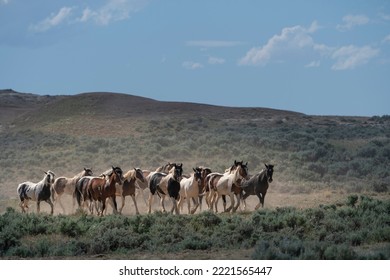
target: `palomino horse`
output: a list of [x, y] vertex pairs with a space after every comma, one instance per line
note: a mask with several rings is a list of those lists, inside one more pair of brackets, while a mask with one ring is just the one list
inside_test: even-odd
[[[201, 171], [201, 169], [197, 168], [193, 168], [194, 173], [188, 178], [183, 178], [180, 182], [180, 193], [179, 208], [180, 210], [185, 198], [187, 200], [188, 212], [188, 214], [194, 214], [197, 209], [199, 205], [199, 190], [201, 183], [202, 176]], [[190, 199], [193, 199], [194, 203], [195, 204], [194, 209], [191, 210]]]
[[[236, 194], [237, 200], [237, 204], [238, 205], [234, 206], [235, 201], [234, 200], [235, 191], [234, 188], [240, 185], [241, 180], [248, 176], [248, 171], [247, 164], [243, 164], [243, 162], [235, 162], [235, 169], [225, 173], [221, 176], [216, 184], [215, 191], [216, 189], [216, 195], [214, 195], [211, 205], [215, 204], [215, 209], [218, 213], [217, 205], [220, 198], [223, 195], [229, 196], [231, 201], [231, 205], [224, 211], [228, 213], [231, 209], [234, 213], [240, 205], [240, 193]], [[225, 209], [226, 202], [224, 206]]]
[[51, 187], [54, 182], [55, 175], [51, 170], [45, 172], [45, 176], [40, 182], [36, 183], [30, 182], [31, 181], [24, 182], [18, 185], [17, 190], [18, 195], [20, 199], [20, 206], [23, 213], [26, 212], [25, 208], [28, 208], [28, 200], [37, 201], [37, 213], [40, 213], [40, 202], [43, 201], [47, 202], [51, 206], [51, 210], [50, 214], [53, 215], [53, 204], [51, 200]]
[[241, 185], [241, 187], [243, 191], [243, 200], [245, 201], [246, 198], [251, 195], [256, 195], [259, 199], [259, 203], [256, 205], [255, 210], [256, 210], [260, 207], [260, 203], [264, 208], [264, 201], [267, 190], [269, 185], [273, 180], [272, 175], [273, 177], [273, 169], [274, 165], [270, 165], [265, 164], [266, 169], [261, 170], [259, 173], [253, 176], [248, 180], [244, 180]]
[[101, 177], [95, 177], [89, 180], [87, 187], [88, 194], [90, 201], [98, 202], [102, 204], [100, 210], [95, 204], [98, 215], [103, 216], [104, 211], [106, 207], [106, 199], [111, 198], [114, 208], [114, 213], [117, 213], [116, 192], [116, 186], [115, 188], [116, 183], [122, 184], [123, 180], [123, 173], [120, 167], [112, 167], [112, 171], [107, 174], [103, 174], [103, 178]]
[[182, 176], [183, 169], [182, 168], [182, 164], [175, 164], [170, 170], [168, 174], [163, 173], [159, 172], [153, 172], [150, 174], [149, 185], [150, 192], [149, 199], [149, 208], [148, 213], [151, 213], [151, 208], [153, 201], [155, 195], [158, 194], [160, 197], [160, 201], [161, 207], [163, 212], [166, 212], [164, 204], [164, 200], [167, 193], [171, 198], [172, 202], [172, 206], [171, 213], [174, 209], [177, 215], [179, 213], [177, 205], [177, 201], [179, 197], [180, 187], [180, 180]]
[[144, 184], [145, 180], [142, 170], [138, 168], [135, 168], [130, 170], [123, 176], [124, 178], [123, 184], [117, 184], [116, 187], [116, 195], [122, 197], [122, 204], [120, 209], [119, 210], [120, 215], [125, 205], [125, 197], [130, 195], [133, 201], [136, 210], [136, 214], [140, 214], [139, 213], [135, 196], [137, 187], [135, 183], [139, 181]]
[[73, 197], [73, 209], [74, 207], [76, 198], [75, 196], [76, 184], [78, 180], [82, 177], [87, 176], [92, 176], [93, 174], [92, 170], [88, 168], [84, 168], [80, 173], [76, 175], [72, 178], [63, 177], [59, 177], [55, 180], [53, 185], [52, 188], [52, 193], [51, 193], [54, 204], [59, 203], [63, 211], [63, 213], [65, 213], [65, 209], [61, 201], [61, 198], [63, 194], [72, 195]]

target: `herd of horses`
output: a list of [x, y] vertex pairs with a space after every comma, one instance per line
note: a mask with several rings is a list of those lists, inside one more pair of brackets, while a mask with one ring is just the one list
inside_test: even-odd
[[[183, 164], [168, 163], [152, 171], [134, 168], [124, 173], [120, 167], [112, 167], [98, 176], [94, 176], [91, 169], [85, 168], [72, 178], [62, 177], [55, 178], [55, 174], [50, 170], [46, 172], [44, 177], [39, 183], [25, 182], [18, 185], [17, 190], [22, 212], [26, 212], [29, 200], [37, 202], [37, 212], [40, 213], [40, 202], [45, 200], [51, 207], [50, 213], [53, 214], [55, 204], [59, 204], [65, 214], [65, 209], [60, 198], [65, 194], [73, 197], [73, 208], [77, 202], [79, 209], [83, 209], [94, 215], [95, 209], [97, 215], [102, 216], [107, 212], [107, 201], [113, 207], [113, 213], [122, 213], [125, 203], [126, 196], [130, 196], [134, 204], [136, 214], [139, 214], [136, 197], [148, 188], [149, 198], [147, 204], [149, 213], [151, 213], [154, 199], [157, 195], [160, 199], [161, 211], [166, 212], [164, 199], [168, 196], [172, 203], [171, 213], [179, 214], [184, 211], [183, 203], [186, 202], [188, 214], [194, 214], [198, 208], [202, 211], [202, 201], [205, 200], [210, 211], [218, 212], [218, 202], [222, 197], [224, 212], [236, 212], [242, 200], [245, 210], [246, 205], [245, 200], [249, 195], [256, 195], [260, 201], [255, 208], [264, 207], [264, 201], [269, 184], [272, 180], [274, 166], [270, 164], [264, 164], [265, 168], [253, 176], [249, 175], [247, 164], [235, 160], [232, 166], [222, 173], [214, 172], [208, 167], [193, 167], [190, 175], [183, 175]], [[121, 197], [122, 201], [119, 211], [115, 197]], [[230, 206], [227, 207], [226, 197], [230, 197]], [[193, 205], [191, 210], [191, 201]]]

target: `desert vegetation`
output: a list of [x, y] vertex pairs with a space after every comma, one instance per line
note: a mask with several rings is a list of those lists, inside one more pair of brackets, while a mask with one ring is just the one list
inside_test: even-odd
[[136, 259], [155, 258], [199, 259], [203, 258], [224, 259], [242, 259], [246, 258], [259, 259], [389, 259], [390, 245], [390, 202], [373, 199], [366, 196], [350, 196], [344, 203], [337, 205], [327, 205], [301, 210], [289, 207], [234, 214], [215, 214], [207, 211], [196, 215], [181, 215], [177, 216], [161, 213], [133, 216], [110, 215], [103, 218], [87, 215], [82, 212], [65, 216], [61, 215], [55, 216], [31, 214], [23, 214], [10, 207], [0, 217], [0, 258], [7, 258], [118, 258]]

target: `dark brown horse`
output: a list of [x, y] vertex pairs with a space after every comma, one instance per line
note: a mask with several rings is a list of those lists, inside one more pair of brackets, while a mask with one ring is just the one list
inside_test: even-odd
[[117, 213], [116, 192], [116, 188], [115, 183], [122, 184], [123, 180], [123, 173], [120, 167], [112, 167], [112, 171], [107, 173], [104, 177], [95, 177], [89, 180], [87, 188], [88, 194], [90, 200], [102, 204], [100, 209], [96, 206], [97, 214], [103, 216], [104, 211], [106, 207], [106, 199], [109, 198], [112, 200], [114, 211], [114, 213]]
[[253, 176], [248, 180], [244, 180], [241, 185], [241, 187], [243, 191], [243, 200], [244, 200], [250, 195], [256, 195], [259, 199], [259, 203], [256, 205], [255, 210], [256, 210], [260, 207], [260, 203], [264, 208], [264, 201], [269, 185], [273, 180], [272, 175], [273, 177], [273, 169], [274, 165], [270, 165], [265, 164], [266, 169], [264, 169], [257, 174]]

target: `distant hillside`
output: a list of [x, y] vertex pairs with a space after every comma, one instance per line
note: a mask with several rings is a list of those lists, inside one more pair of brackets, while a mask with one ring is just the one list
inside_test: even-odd
[[311, 192], [319, 188], [341, 189], [347, 192], [374, 191], [388, 191], [390, 182], [390, 121], [388, 117], [312, 116], [294, 112], [262, 108], [237, 108], [178, 102], [164, 102], [127, 94], [97, 92], [65, 96], [45, 96], [21, 93], [10, 90], [1, 90], [0, 96], [0, 197], [15, 197], [15, 187], [20, 180], [41, 180], [43, 170], [52, 169], [59, 176], [72, 176], [84, 167], [92, 167], [97, 174], [112, 165], [119, 165], [126, 169], [136, 166], [147, 169], [153, 169], [167, 162], [183, 162], [185, 172], [189, 173], [195, 165], [206, 165], [219, 172], [230, 166], [234, 160], [248, 161], [251, 174], [260, 171], [266, 161], [276, 164], [274, 188], [282, 192]]

